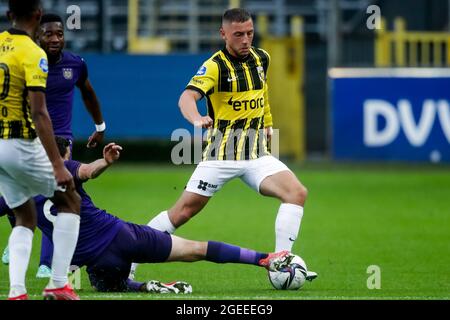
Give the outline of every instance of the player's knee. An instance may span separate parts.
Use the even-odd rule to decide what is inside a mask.
[[[81,198],[79,194],[75,191],[66,191],[68,192],[55,194],[54,201],[55,204],[58,210],[58,212],[67,212],[77,214],[81,213],[80,212],[81,202]]]
[[[207,246],[206,243],[197,241],[192,241],[190,240],[186,242],[186,243],[184,251],[185,252],[185,256],[183,257],[183,261],[193,262],[197,261],[204,260],[206,255],[206,250]]]
[[[25,227],[34,231],[37,225],[37,216],[35,212],[35,208],[33,203],[29,201],[26,202],[26,203],[13,210],[15,219],[15,226],[21,226]]]
[[[195,241],[191,241],[194,243],[192,244],[194,259],[195,259],[194,261],[202,260],[206,257],[207,249],[207,243],[205,242]]]
[[[36,228],[37,225],[37,221],[35,217],[29,216],[17,216],[16,219],[15,226],[21,226],[29,229],[33,231],[34,232]]]
[[[65,206],[66,205],[68,209],[68,212],[80,214],[81,199],[80,195],[76,192],[74,191],[67,194]]]
[[[286,203],[290,203],[302,206],[305,204],[307,198],[308,192],[307,188],[300,184],[294,188],[291,189],[286,196]]]
[[[72,194],[72,198],[71,198],[73,202],[74,212],[80,213],[81,203],[81,196],[77,193],[79,192],[73,192]]]

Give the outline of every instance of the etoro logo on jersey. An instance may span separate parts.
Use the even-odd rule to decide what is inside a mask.
[[[264,106],[264,99],[263,97],[255,99],[247,100],[233,100],[233,96],[232,98],[231,96],[228,102],[229,105],[232,106],[234,111],[240,111],[242,110],[247,111],[248,109],[252,109],[263,108]]]

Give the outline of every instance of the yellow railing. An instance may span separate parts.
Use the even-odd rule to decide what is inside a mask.
[[[277,37],[273,36],[268,33],[268,21],[267,16],[259,15],[257,19],[257,31],[261,39],[261,48],[267,50],[271,57],[271,64],[268,75],[269,91],[269,100],[273,117],[274,129],[279,129],[279,151],[280,155],[289,157],[296,160],[303,160],[305,156],[305,105],[304,84],[305,72],[304,63],[305,57],[303,23],[303,19],[298,16],[292,17],[291,22],[291,35],[287,37]]]
[[[431,66],[435,67],[450,66],[450,33],[446,32],[432,32],[410,31],[406,31],[406,24],[404,18],[396,18],[394,21],[394,31],[386,31],[386,22],[383,18],[381,22],[381,27],[377,32],[375,43],[375,67],[387,67],[391,66],[398,67],[404,67]]]
[[[128,0],[128,52],[133,53],[149,53],[166,54],[170,52],[171,46],[170,40],[166,38],[153,36],[148,37],[143,37],[139,36],[139,0]],[[231,8],[240,7],[241,1],[239,0],[229,0],[229,4],[228,7]]]
[[[229,0],[229,8],[236,8],[240,7],[241,1],[239,0]]]
[[[138,27],[139,29],[139,0],[128,0],[128,52],[133,53],[155,53],[164,54],[170,52],[170,44],[169,40],[162,37],[143,37],[139,36]]]

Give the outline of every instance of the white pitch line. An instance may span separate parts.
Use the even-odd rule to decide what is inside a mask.
[[[140,299],[153,300],[157,301],[162,299],[171,300],[179,299],[180,300],[275,300],[288,300],[292,301],[313,300],[424,300],[422,299],[431,300],[450,300],[450,297],[435,297],[413,296],[389,296],[383,297],[361,296],[356,297],[350,296],[311,296],[294,298],[290,297],[285,297],[275,298],[272,296],[250,296],[252,297],[244,296],[200,296],[178,295],[152,294],[140,295],[142,294],[134,295],[112,295],[108,294],[102,295],[97,294],[93,295],[86,295],[84,299],[82,293],[80,296],[81,300],[97,299],[118,299],[131,300]],[[42,295],[32,294],[28,297],[35,298],[42,298]],[[7,298],[6,294],[0,294],[0,298]]]

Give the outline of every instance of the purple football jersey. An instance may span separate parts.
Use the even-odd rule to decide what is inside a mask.
[[[83,183],[78,176],[78,169],[81,163],[73,160],[65,161],[65,165],[74,178],[76,189],[81,197],[81,208],[80,231],[76,248],[72,261],[73,265],[83,266],[94,260],[108,247],[119,231],[126,223],[118,218],[96,207],[89,196],[83,188]],[[56,207],[50,206],[50,214],[47,207],[51,205],[47,198],[38,195],[35,199],[38,215],[38,227],[50,240],[52,239],[53,227],[52,219],[56,218]]]
[[[69,139],[73,140],[72,129],[72,117],[73,99],[75,86],[79,86],[85,82],[88,76],[87,67],[85,61],[80,57],[70,52],[63,51],[60,61],[55,64],[49,64],[49,68],[46,93],[46,101],[49,114],[52,121],[55,134]]]

